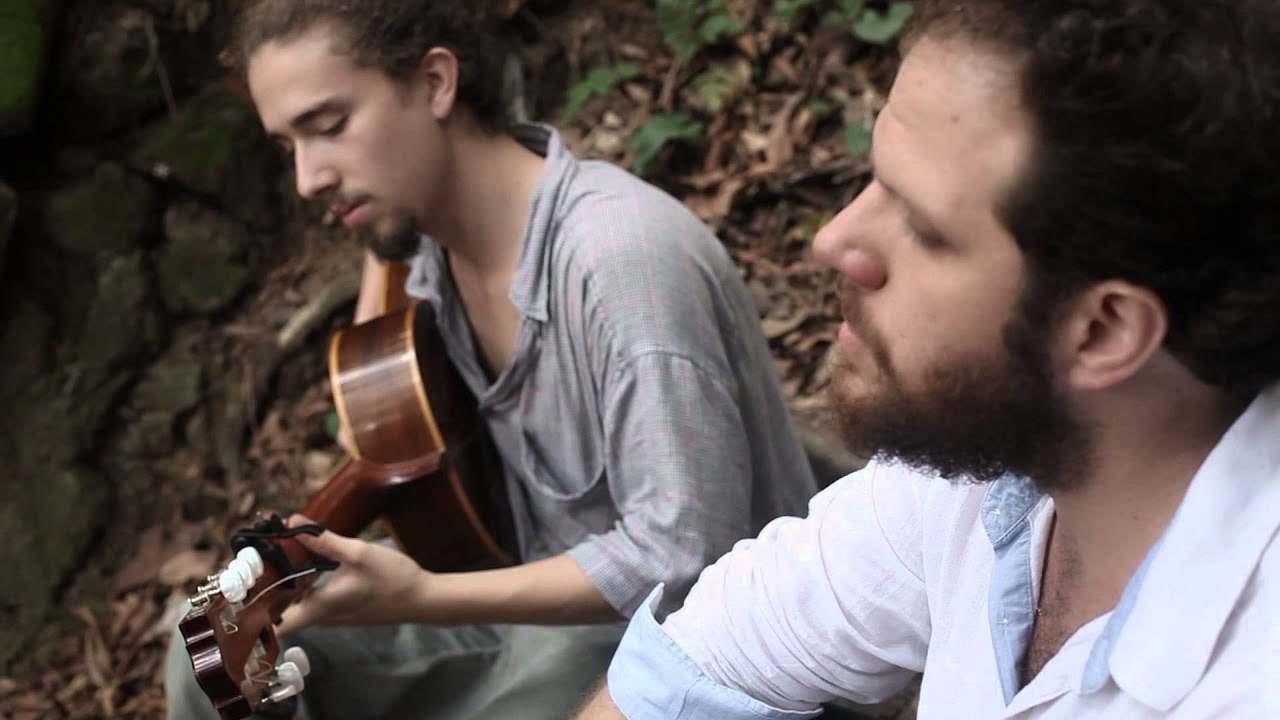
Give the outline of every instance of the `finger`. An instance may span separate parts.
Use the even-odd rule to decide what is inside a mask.
[[[315,623],[315,614],[310,604],[305,601],[287,607],[282,614],[282,621],[276,628],[277,637],[282,637],[302,630]]]
[[[299,513],[295,513],[288,518],[285,522],[286,527],[290,528],[294,528],[306,525],[318,524],[317,523],[305,515]]]
[[[310,552],[330,560],[348,564],[355,564],[366,543],[360,540],[345,537],[330,531],[325,531],[316,537],[306,534],[297,535],[295,539]]]

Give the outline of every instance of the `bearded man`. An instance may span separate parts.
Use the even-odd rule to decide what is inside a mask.
[[[1280,12],[1275,3],[1249,0],[921,0],[891,95],[874,128],[872,182],[815,239],[816,256],[839,272],[843,320],[836,343],[832,385],[848,442],[877,458],[814,498],[807,518],[780,518],[705,571],[681,608],[658,625],[657,592],[633,618],[600,692],[582,718],[746,720],[814,717],[833,698],[879,702],[923,672],[919,718],[1280,718],[1280,177]]]

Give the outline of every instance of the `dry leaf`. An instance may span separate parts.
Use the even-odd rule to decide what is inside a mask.
[[[216,553],[207,550],[203,551],[188,549],[180,552],[162,565],[157,574],[157,580],[167,587],[188,586],[204,580],[212,573],[216,559]]]

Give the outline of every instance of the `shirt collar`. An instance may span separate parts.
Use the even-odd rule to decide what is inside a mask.
[[[563,200],[571,187],[577,168],[577,161],[563,143],[559,133],[549,125],[528,123],[516,126],[512,132],[513,137],[527,148],[545,158],[545,164],[530,201],[530,210],[520,257],[508,297],[524,316],[545,323],[549,316],[549,293],[552,263],[553,239],[559,230]]]
[[[981,517],[984,528],[993,546],[999,547],[1008,542],[1010,533],[1020,530],[1022,522],[1043,498],[1043,494],[1029,478],[1010,474],[995,480],[988,489],[981,508]]]
[[[1169,711],[1197,685],[1206,670],[1220,636],[1280,523],[1280,443],[1280,384],[1263,391],[1229,429],[1201,466],[1160,542],[1144,564],[1145,576],[1131,601],[1127,618],[1117,627],[1109,665],[1111,676],[1126,694],[1161,712]]]
[[[1091,652],[1081,677],[1081,693],[1098,692],[1110,677],[1129,697],[1165,713],[1192,691],[1206,670],[1213,650],[1248,581],[1280,524],[1280,447],[1274,441],[1280,431],[1280,383],[1259,394],[1218,443],[1196,473],[1169,526],[1135,572]],[[993,482],[983,501],[981,519],[997,556],[1032,530],[1025,521],[1044,496],[1030,479],[1010,475]],[[993,568],[993,597],[1001,597],[998,572]],[[1014,609],[1006,603],[997,610],[1006,615]],[[1006,702],[1012,697],[1010,684],[1005,682]],[[1188,617],[1198,618],[1194,625],[1183,621]]]

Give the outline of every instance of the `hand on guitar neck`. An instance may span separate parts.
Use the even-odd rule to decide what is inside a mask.
[[[435,574],[425,571],[411,558],[393,548],[343,536],[332,532],[324,532],[317,536],[298,536],[297,541],[312,554],[338,563],[338,569],[284,611],[281,622],[276,629],[277,635],[286,635],[312,625],[345,625],[388,624],[415,621],[410,609],[423,605]],[[313,523],[309,518],[297,514],[289,522],[291,527]]]

